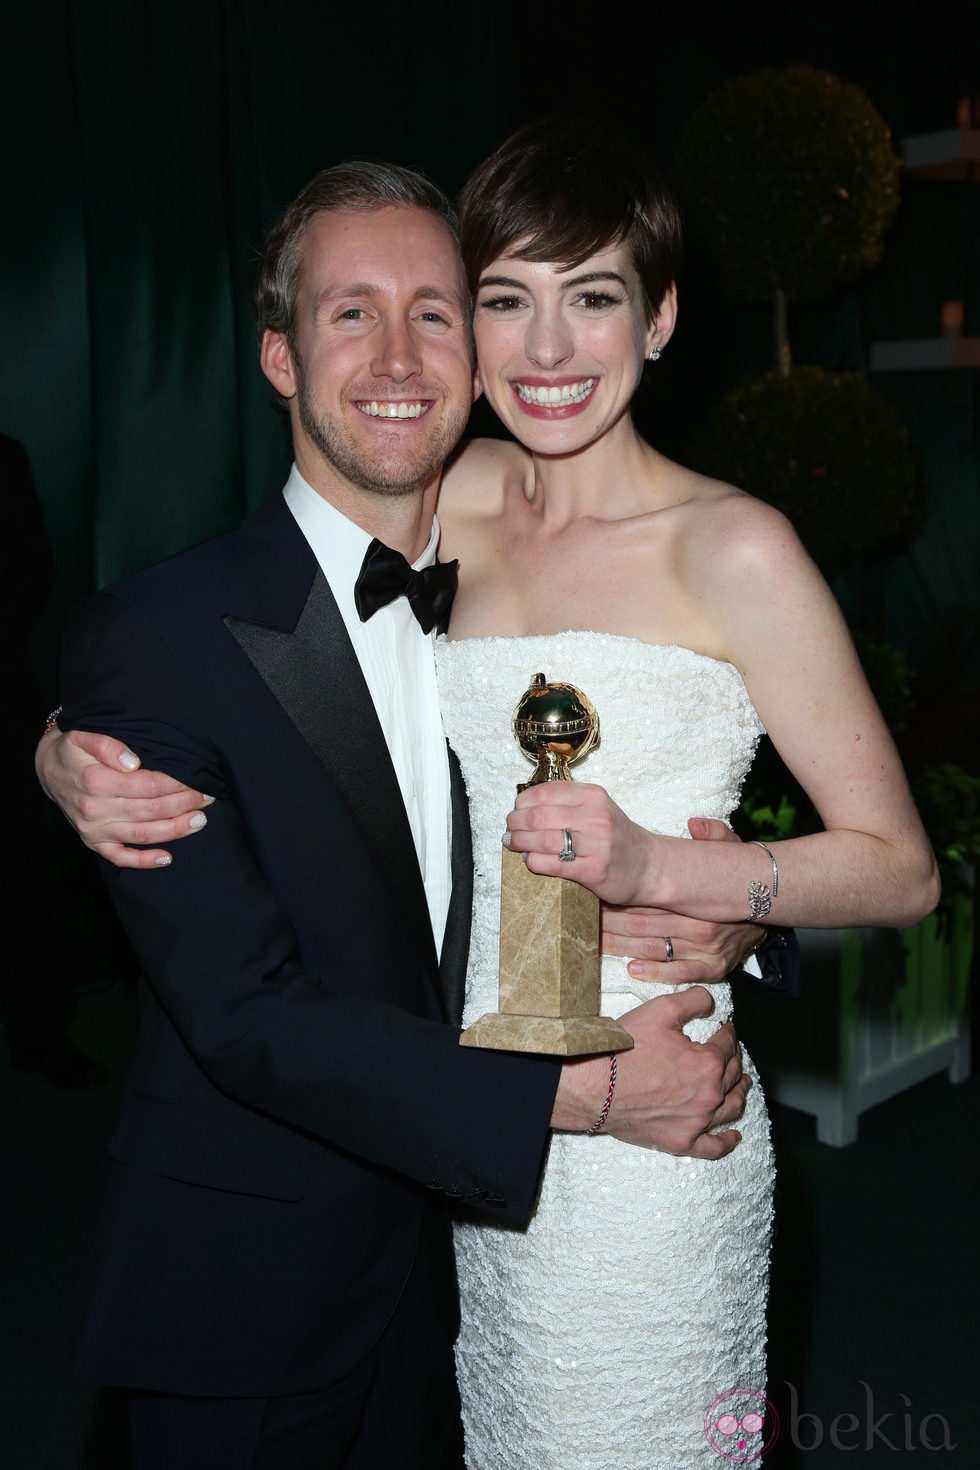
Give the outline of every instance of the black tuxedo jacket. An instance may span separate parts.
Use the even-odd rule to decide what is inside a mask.
[[[206,834],[175,847],[173,866],[154,874],[105,867],[106,881],[146,974],[144,1014],[116,1132],[78,1369],[89,1379],[181,1394],[260,1396],[320,1390],[354,1367],[380,1335],[409,1272],[424,1217],[441,1193],[520,1223],[533,1203],[559,1071],[555,1061],[459,1048],[458,1037],[469,932],[472,868],[465,794],[453,760],[453,892],[441,967],[437,961],[414,844],[388,751],[341,616],[310,548],[281,498],[234,531],[86,600],[70,619],[63,661],[64,726],[106,731],[126,741],[145,762],[213,795]],[[456,1311],[447,1223],[445,1299],[433,1309]]]

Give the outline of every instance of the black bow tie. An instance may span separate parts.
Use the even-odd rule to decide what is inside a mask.
[[[413,569],[402,555],[374,538],[368,548],[354,588],[355,606],[362,622],[366,622],[375,612],[404,595],[423,631],[428,633],[448,617],[457,586],[457,561],[435,564],[420,570]]]

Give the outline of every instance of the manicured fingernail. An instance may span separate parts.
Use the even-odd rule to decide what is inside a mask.
[[[155,858],[155,864],[162,867],[169,866],[173,860],[169,854],[165,854]]]
[[[511,833],[506,830],[502,837],[502,844],[509,849],[511,845]]]
[[[204,827],[207,823],[207,818],[203,812],[196,812],[190,817],[189,826],[193,829],[198,830]]]
[[[204,795],[202,799],[202,803],[205,807],[211,804],[216,800],[213,796],[208,795]]]
[[[139,757],[135,755],[132,751],[126,749],[119,757],[119,763],[125,770],[132,771],[138,769],[140,762]]]

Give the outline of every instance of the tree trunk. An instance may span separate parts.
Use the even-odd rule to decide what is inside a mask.
[[[788,377],[791,365],[791,355],[788,334],[788,317],[786,296],[782,288],[777,288],[775,294],[775,340],[777,369],[781,377]]]

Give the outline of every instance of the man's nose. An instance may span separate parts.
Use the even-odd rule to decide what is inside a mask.
[[[387,377],[400,383],[422,371],[421,356],[409,323],[399,319],[385,322],[375,340],[376,352],[371,364],[371,371],[375,377]]]
[[[525,341],[525,353],[529,360],[545,369],[553,369],[569,359],[573,353],[573,346],[567,324],[559,312],[535,312],[526,330]]]

